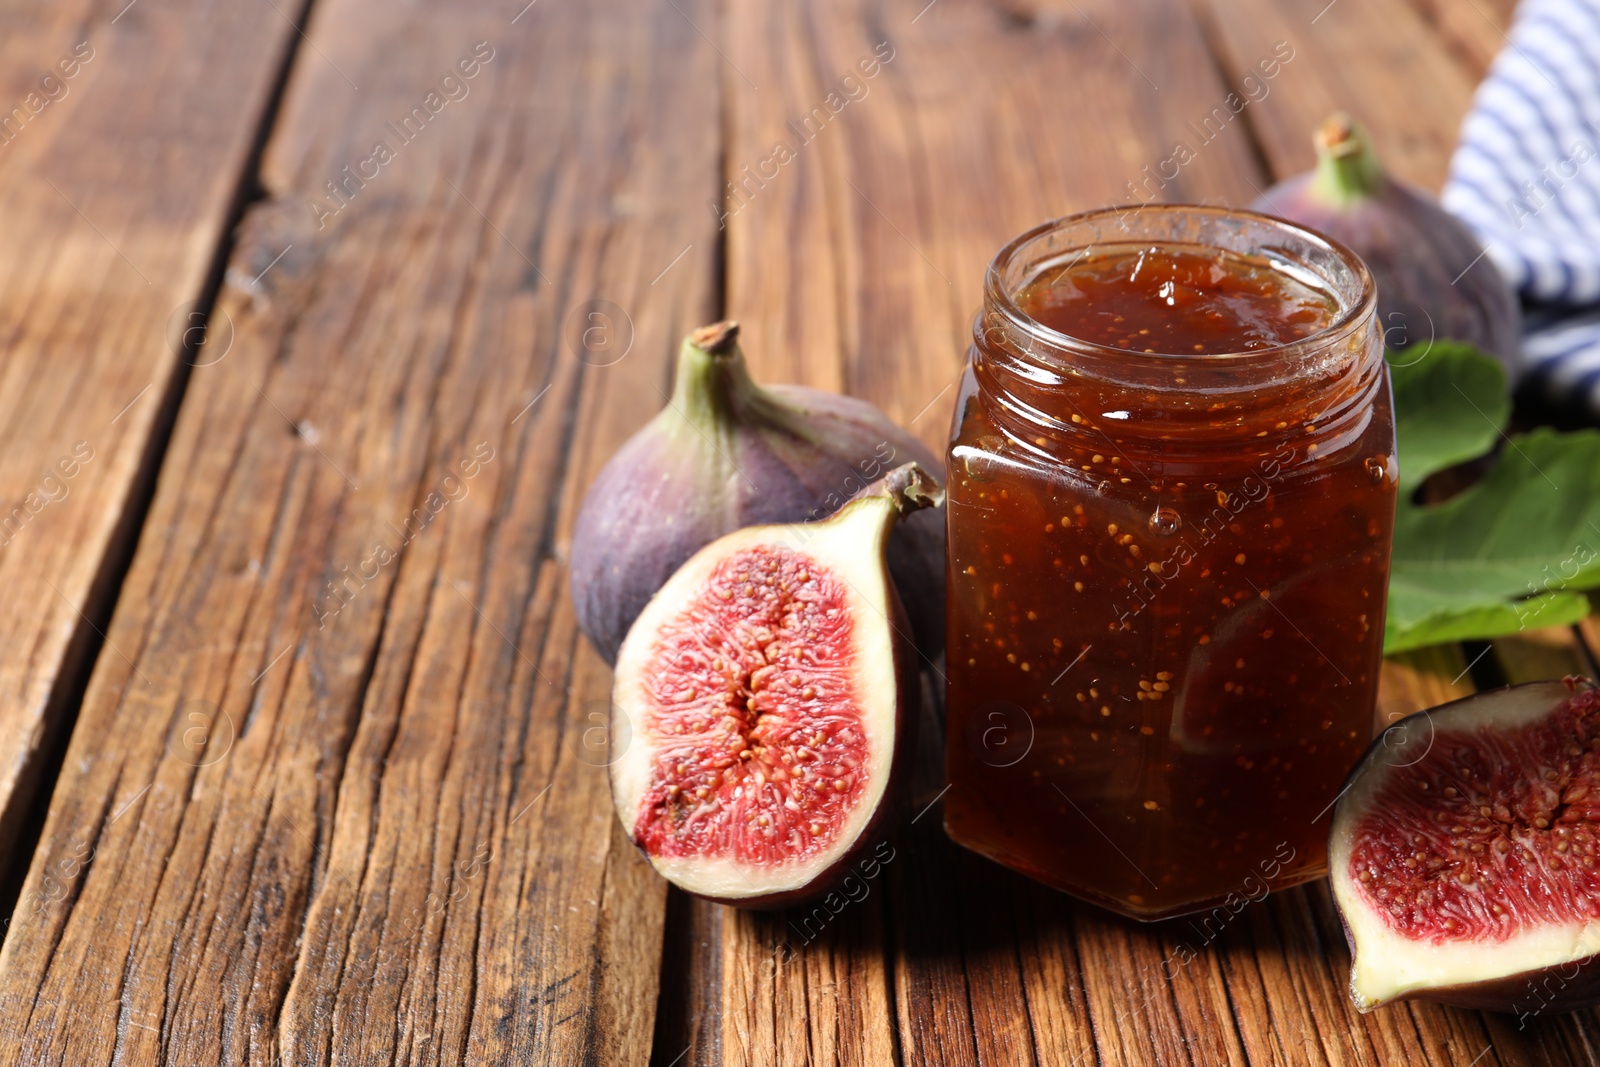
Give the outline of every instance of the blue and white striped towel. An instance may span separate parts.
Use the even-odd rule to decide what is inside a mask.
[[[1600,0],[1523,0],[1503,48],[1476,94],[1453,159],[1441,202],[1479,234],[1493,260],[1527,301],[1521,387],[1538,400],[1600,418]]]

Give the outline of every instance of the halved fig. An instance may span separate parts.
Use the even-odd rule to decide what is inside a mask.
[[[1600,1001],[1600,832],[1600,696],[1588,679],[1569,678],[1490,691],[1408,717],[1391,727],[1359,762],[1333,812],[1329,876],[1353,955],[1351,995],[1362,1012],[1397,999],[1420,998],[1470,1008],[1537,1014],[1591,1006]]]
[[[909,646],[909,625],[886,566],[887,539],[898,517],[943,500],[937,483],[916,464],[905,464],[875,483],[824,522],[748,527],[723,536],[693,555],[650,600],[625,636],[615,665],[612,738],[630,738],[612,757],[611,780],[616,808],[630,836],[664,877],[690,893],[748,907],[779,907],[822,894],[845,875],[882,826],[902,772],[918,701],[917,661]]]

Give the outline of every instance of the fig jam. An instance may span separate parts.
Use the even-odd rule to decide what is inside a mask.
[[[1328,326],[1338,308],[1331,294],[1228,250],[1197,250],[1145,246],[1088,253],[1068,268],[1031,281],[1017,297],[1023,312],[1042,326],[1074,338],[1143,353],[1182,354],[1224,354],[1279,346]]]
[[[1302,882],[1325,871],[1328,808],[1372,734],[1395,497],[1394,430],[1370,276],[1354,255],[1314,234],[1266,217],[1194,206],[1079,215],[1023,234],[995,258],[953,426],[948,491],[949,575],[946,828],[953,839],[1031,876],[1130,916],[1159,919]]]

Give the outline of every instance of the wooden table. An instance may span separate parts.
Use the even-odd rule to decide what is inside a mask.
[[[0,1064],[1041,1064],[1581,1064],[1600,1060],[1596,1014],[1518,1020],[1414,1004],[1358,1016],[1344,993],[1348,957],[1324,886],[1274,893],[1218,932],[1117,922],[948,845],[934,809],[904,828],[872,892],[808,942],[781,915],[749,915],[669,893],[616,830],[595,726],[607,706],[608,672],[575,631],[564,565],[575,504],[609,452],[660,406],[677,337],[696,324],[737,315],[759,375],[859,393],[939,445],[985,261],[1008,236],[1047,216],[1147,196],[1237,204],[1311,162],[1309,130],[1336,106],[1364,118],[1397,174],[1436,189],[1474,83],[1501,42],[1509,0],[820,0],[811,4],[697,0],[245,0],[9,3],[1,41],[0,201],[8,227],[0,256],[0,824],[10,917],[0,958]],[[1483,685],[1583,670],[1600,631],[1590,625],[1392,661],[1380,713],[1385,720]],[[938,718],[929,714],[914,811],[940,796]]]

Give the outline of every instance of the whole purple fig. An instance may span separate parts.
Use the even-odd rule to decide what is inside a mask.
[[[1468,342],[1497,357],[1510,372],[1516,369],[1520,348],[1520,307],[1514,292],[1469,229],[1425,193],[1389,177],[1378,162],[1363,128],[1342,112],[1325,120],[1314,136],[1318,159],[1315,169],[1274,185],[1251,206],[1318,230],[1352,248],[1365,262],[1376,280],[1379,318],[1389,350],[1446,339]]]
[[[602,657],[612,664],[630,626],[654,594],[692,554],[723,535],[749,525],[805,522],[825,518],[892,468],[912,461],[943,478],[943,464],[923,445],[866,401],[796,385],[760,386],[753,381],[738,343],[738,324],[728,320],[690,332],[680,347],[674,391],[668,405],[621,447],[600,472],[586,494],[574,527],[570,560],[571,589],[579,625]],[[917,650],[931,659],[943,648],[945,522],[941,510],[929,509],[908,517],[896,527],[889,545],[889,569],[907,613]]]

